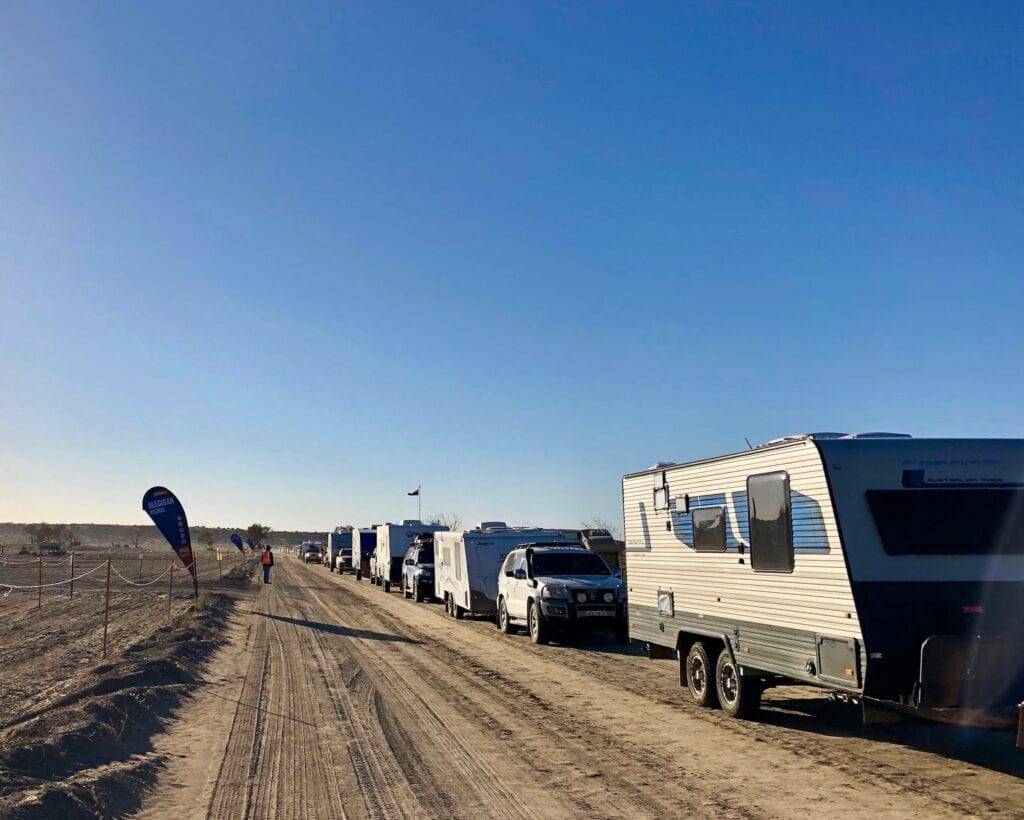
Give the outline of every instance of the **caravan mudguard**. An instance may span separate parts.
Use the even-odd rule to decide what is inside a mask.
[[[687,629],[677,632],[676,643],[676,649],[679,658],[680,686],[686,686],[686,657],[693,643],[695,643],[697,638],[711,638],[721,643],[729,654],[732,662],[743,673],[743,667],[736,660],[732,644],[729,638],[725,633],[688,627]]]

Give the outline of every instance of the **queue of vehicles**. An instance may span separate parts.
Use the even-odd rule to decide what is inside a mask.
[[[450,617],[492,617],[504,634],[523,627],[535,643],[582,631],[607,630],[621,643],[640,642],[652,658],[678,658],[681,682],[695,703],[741,718],[755,716],[766,688],[809,684],[862,707],[865,724],[909,714],[949,721],[1018,725],[1024,693],[1024,440],[914,439],[907,435],[818,433],[786,437],[740,452],[687,463],[662,462],[622,478],[625,551],[613,550],[599,532],[511,527],[491,521],[460,533],[414,521],[380,526],[369,570],[372,582],[386,591],[398,585],[408,599],[442,602]],[[616,564],[603,559],[597,545],[610,549]]]

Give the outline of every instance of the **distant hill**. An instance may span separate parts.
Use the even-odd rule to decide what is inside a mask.
[[[134,547],[137,527],[130,525],[83,523],[65,524],[72,529],[83,546],[100,546],[105,547],[126,545]],[[281,531],[272,533],[264,540],[274,546],[299,544],[304,540],[326,540],[326,533],[303,531]],[[0,544],[10,547],[31,544],[23,523],[0,523]],[[234,531],[244,536],[245,527],[233,528],[194,526],[190,528],[194,547],[202,548],[198,541],[198,531],[207,529],[213,531],[217,539],[216,546],[231,548],[230,536]],[[167,545],[155,526],[145,526],[140,534],[139,548],[162,547]]]

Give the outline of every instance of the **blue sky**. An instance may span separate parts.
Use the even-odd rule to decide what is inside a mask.
[[[143,490],[159,482],[177,491],[195,523],[238,525],[259,520],[281,529],[394,520],[416,513],[406,492],[423,484],[425,511],[566,527],[593,516],[621,522],[619,478],[652,462],[706,456],[797,431],[891,429],[926,436],[1021,436],[1024,303],[1024,6],[1018,3],[484,3],[176,4],[3,4],[0,18],[0,520],[139,521]]]

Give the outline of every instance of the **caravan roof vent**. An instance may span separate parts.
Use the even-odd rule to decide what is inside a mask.
[[[509,526],[503,521],[483,521],[478,523],[476,529],[481,530],[486,530],[505,529]]]
[[[842,437],[848,439],[885,439],[892,438],[905,439],[912,438],[912,435],[903,433],[879,432],[869,432],[865,433],[849,434]]]
[[[424,523],[417,519],[407,519],[403,521],[401,526],[408,527],[418,525],[422,525],[420,524]]]
[[[759,446],[770,446],[784,443],[810,439],[815,440],[846,438],[849,434],[837,432],[816,432],[814,433],[807,433],[790,435],[776,438],[769,441],[765,444]]]
[[[664,461],[658,461],[651,465],[648,469],[651,470],[661,469],[676,466],[678,462]]]

